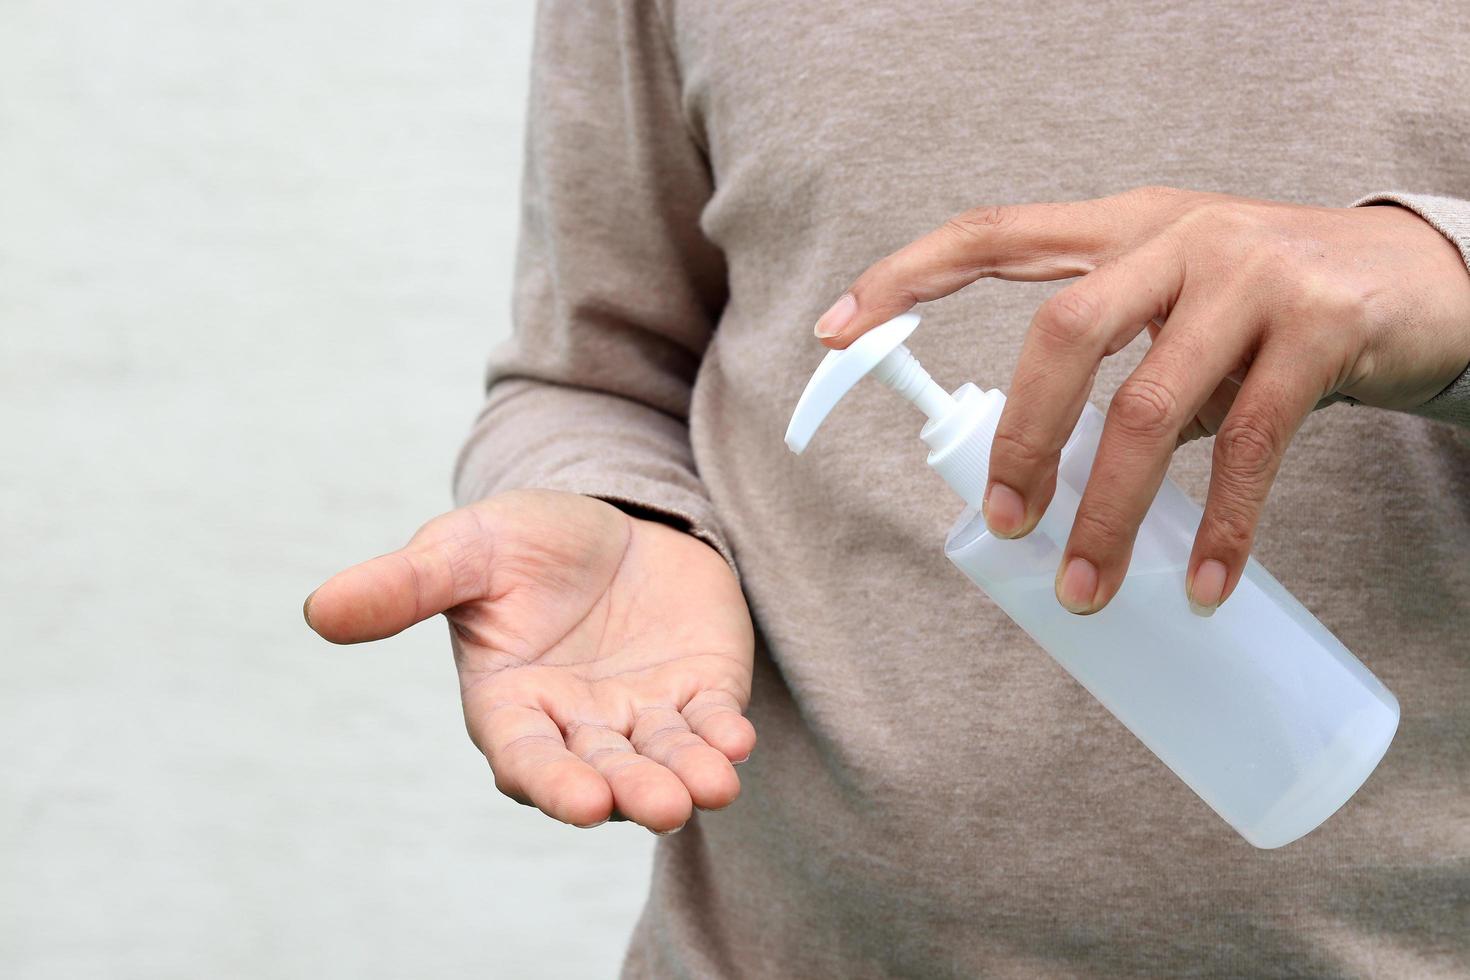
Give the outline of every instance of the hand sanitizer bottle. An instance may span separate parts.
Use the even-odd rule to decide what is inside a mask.
[[[785,438],[789,448],[800,454],[832,408],[857,381],[870,373],[919,408],[929,418],[919,435],[929,448],[928,462],[967,504],[948,536],[944,553],[980,588],[1248,842],[1263,849],[1284,846],[1318,827],[1356,792],[1383,757],[1398,726],[1399,704],[1383,684],[1253,558],[1230,599],[1208,619],[1189,610],[1184,584],[1186,565],[1203,511],[1167,478],[1140,527],[1125,583],[1107,607],[1092,616],[1073,616],[1054,598],[1054,579],[1097,448],[1105,416],[1089,404],[1061,454],[1056,494],[1040,524],[1024,538],[1007,540],[989,534],[980,512],[993,437],[1005,396],[966,383],[951,395],[934,382],[903,344],[920,320],[909,312],[868,332],[846,350],[828,352],[800,398]]]

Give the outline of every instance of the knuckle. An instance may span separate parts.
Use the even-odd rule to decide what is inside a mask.
[[[1238,555],[1248,553],[1253,539],[1254,521],[1250,510],[1240,504],[1221,500],[1213,503],[1205,520],[1205,527],[1214,552],[1224,552],[1228,555]]]
[[[910,266],[910,251],[902,250],[879,260],[862,273],[847,290],[857,301],[860,308],[867,309],[872,308],[885,309],[895,305],[911,306],[918,299],[906,282]]]
[[[558,740],[549,735],[538,733],[526,733],[512,738],[500,746],[496,755],[499,760],[504,761],[509,759],[520,752],[530,750],[528,758],[545,759],[546,753],[533,751],[555,748]]]
[[[1110,413],[1118,427],[1131,436],[1146,439],[1172,438],[1177,435],[1178,400],[1169,385],[1155,378],[1135,376],[1124,382],[1116,392],[1110,406]]]
[[[952,216],[945,224],[955,234],[968,238],[992,234],[996,229],[1009,224],[1014,215],[1014,208],[1002,205],[982,205]]]
[[[1177,231],[1193,236],[1192,243],[1207,245],[1210,252],[1237,251],[1255,238],[1249,234],[1252,225],[1247,211],[1238,202],[1209,198],[1198,198],[1183,203],[1178,209],[1174,224]]]
[[[604,768],[604,763],[609,760],[615,761],[621,756],[628,755],[628,750],[624,746],[610,745],[604,745],[581,754],[581,758],[590,765],[599,769]]]
[[[468,507],[437,516],[419,527],[404,550],[417,576],[441,569],[447,574],[453,595],[469,594],[484,585],[486,567],[483,561],[484,517]]]
[[[1033,323],[1033,329],[1055,343],[1068,346],[1090,344],[1096,333],[1100,318],[1100,305],[1084,291],[1075,287],[1063,290],[1045,301],[1038,310]]]
[[[1119,541],[1128,539],[1130,534],[1124,514],[1112,504],[1099,500],[1091,500],[1078,509],[1071,532],[1073,541],[1082,543],[1084,552],[1098,558],[1099,552],[1111,550]]]
[[[682,713],[691,728],[697,728],[723,709],[719,706],[708,702],[692,703],[685,707]]]
[[[1305,270],[1293,277],[1294,288],[1292,297],[1294,318],[1335,332],[1350,331],[1355,333],[1366,329],[1368,321],[1368,297],[1361,291],[1339,277],[1323,273],[1317,270]]]
[[[486,594],[488,590],[487,570],[478,548],[463,538],[455,538],[444,544],[442,553],[444,565],[449,575],[451,595],[456,597]]]
[[[1251,280],[1267,280],[1275,282],[1298,283],[1302,274],[1295,268],[1300,264],[1296,246],[1283,236],[1275,234],[1250,234],[1243,237],[1238,265],[1245,277]]]
[[[1217,434],[1214,452],[1216,466],[1227,479],[1256,483],[1270,473],[1278,454],[1278,441],[1269,422],[1257,414],[1237,413],[1228,417]]]
[[[1006,429],[997,431],[992,442],[992,463],[1001,463],[1000,469],[1012,471],[1018,468],[1033,469],[1040,465],[1047,455],[1044,446],[1030,432],[1023,430]],[[992,474],[998,476],[997,468],[992,464]]]
[[[1220,225],[1233,225],[1241,220],[1241,211],[1238,205],[1230,201],[1207,197],[1195,200],[1185,209],[1184,218],[1201,224]]]
[[[1201,196],[1198,192],[1190,191],[1167,185],[1146,185],[1132,188],[1109,199],[1110,204],[1128,219],[1133,220],[1143,217],[1150,234],[1172,224],[1188,211]]]
[[[606,779],[610,780],[621,775],[626,779],[635,779],[650,776],[650,770],[646,767],[658,765],[646,756],[633,752],[623,752],[611,756],[597,767],[599,773]]]
[[[422,524],[412,535],[409,542],[410,546],[432,546],[455,538],[461,535],[464,515],[457,511],[452,511],[434,517]]]
[[[663,746],[679,740],[690,733],[684,724],[674,724],[670,723],[656,727],[645,733],[639,733],[648,746]]]

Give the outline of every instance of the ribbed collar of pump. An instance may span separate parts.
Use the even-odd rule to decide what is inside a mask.
[[[955,408],[941,417],[930,421],[921,429],[920,437],[931,449],[927,462],[968,505],[981,506],[987,482],[989,458],[995,432],[1006,398],[998,389],[983,390],[968,382],[954,393]]]

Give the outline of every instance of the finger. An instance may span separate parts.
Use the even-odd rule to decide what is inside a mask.
[[[1185,586],[1193,609],[1209,616],[1235,589],[1250,552],[1256,527],[1286,448],[1304,419],[1333,386],[1322,366],[1328,362],[1300,344],[1280,343],[1264,348],[1256,358],[1216,436],[1207,502],[1191,555]]]
[[[1233,367],[1245,361],[1258,336],[1258,324],[1245,303],[1207,290],[1186,295],[1176,306],[1165,329],[1131,375],[1119,387],[1111,402],[1090,473],[1058,571],[1056,585],[1059,602],[1072,613],[1087,614],[1103,608],[1123,584],[1137,531],[1162,482],[1179,439]]]
[[[628,738],[611,728],[601,725],[581,724],[569,728],[568,747],[594,769],[610,787],[615,807],[624,817],[657,833],[670,833],[679,829],[687,822],[692,812],[692,797],[681,780],[666,767],[638,752]]]
[[[1229,411],[1240,388],[1240,383],[1232,378],[1226,377],[1214,390],[1180,433],[1176,445],[1176,449],[1188,442],[1215,435]]]
[[[353,643],[386,638],[473,597],[473,585],[483,581],[483,573],[474,568],[484,548],[483,532],[475,515],[462,509],[438,517],[419,531],[404,549],[359,564],[335,575],[309,596],[302,610],[310,627],[324,638],[336,643]]]
[[[871,328],[909,309],[915,303],[941,298],[983,277],[1028,281],[1053,280],[1083,275],[1157,232],[1191,194],[1166,188],[1142,188],[1112,197],[1079,202],[977,207],[955,216],[939,228],[869,267],[818,322],[815,333],[831,348],[842,349]]]
[[[1228,412],[1240,387],[1240,380],[1244,375],[1243,369],[1232,372],[1226,376],[1182,430],[1176,441],[1176,449],[1190,442],[1215,435]],[[1162,327],[1156,321],[1152,321],[1147,325],[1151,341],[1156,340]]]
[[[739,780],[729,759],[691,731],[683,714],[671,707],[646,707],[638,716],[631,734],[632,743],[639,753],[659,763],[675,774],[687,788],[692,802],[703,809],[720,809],[732,803],[739,794]]]
[[[682,713],[692,731],[710,745],[725,755],[730,762],[737,765],[748,759],[756,744],[756,733],[750,721],[744,717],[738,700],[734,695],[724,691],[708,690],[697,695],[683,708]]]
[[[1028,533],[1043,516],[1053,494],[1059,454],[1077,423],[1102,358],[1117,352],[1138,334],[1151,319],[1167,315],[1182,287],[1185,272],[1178,248],[1170,236],[1160,236],[1058,292],[1037,310],[1023,343],[1022,350],[993,439],[983,509],[989,529],[999,537],[1016,537]]]
[[[943,297],[985,277],[1027,281],[1053,280],[1085,274],[1113,253],[1115,237],[1099,218],[1100,200],[1058,204],[1037,204],[979,207],[954,216],[943,225],[869,267],[818,322],[815,334],[831,347],[841,349],[870,329],[919,303]]]
[[[1097,200],[1062,204],[1035,204],[979,207],[954,216],[943,225],[869,267],[818,322],[815,333],[830,347],[841,349],[873,327],[922,302],[944,297],[983,277],[1033,281],[1079,276],[1097,265],[1108,252],[1110,236],[1098,214],[1102,203]]]
[[[541,710],[522,705],[502,704],[469,721],[470,737],[486,756],[494,773],[497,790],[514,799],[529,801],[554,819],[580,827],[594,826],[608,819],[614,804],[614,793],[604,776],[570,750],[555,722]]]

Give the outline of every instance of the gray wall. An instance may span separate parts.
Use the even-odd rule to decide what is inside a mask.
[[[374,646],[334,649],[307,633],[298,610],[307,591],[341,565],[392,548],[447,505],[451,457],[478,404],[482,360],[507,323],[531,5],[525,0],[129,0],[3,0],[0,4],[0,747],[0,974],[8,977],[611,976],[645,892],[652,837],[626,825],[578,833],[496,796],[486,765],[464,738],[444,626],[436,621]]]

